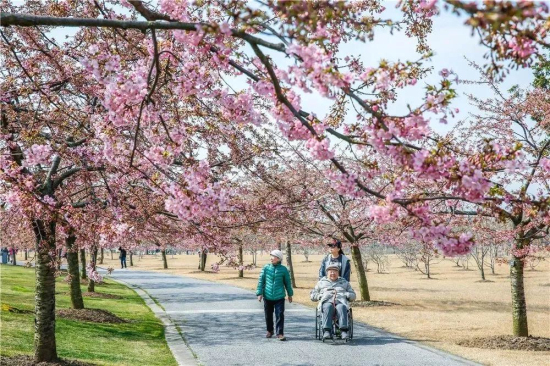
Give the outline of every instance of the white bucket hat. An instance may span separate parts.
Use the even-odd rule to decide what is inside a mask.
[[[282,261],[284,256],[282,251],[278,250],[274,250],[270,252],[270,255],[278,258]]]

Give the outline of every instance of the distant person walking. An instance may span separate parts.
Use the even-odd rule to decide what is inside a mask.
[[[119,247],[120,255],[119,257],[121,262],[121,269],[126,268],[127,268],[126,260],[127,252],[126,250],[121,247]]]
[[[12,247],[10,248],[9,249],[9,260],[10,264],[16,264],[16,249]]]
[[[7,264],[8,262],[9,252],[7,248],[5,247],[1,249],[2,259],[2,264]]]
[[[276,320],[276,329],[277,338],[282,341],[286,340],[284,332],[285,289],[288,296],[288,302],[292,303],[293,290],[291,285],[289,272],[287,268],[281,264],[283,257],[283,253],[279,250],[275,250],[270,253],[271,257],[271,263],[264,266],[260,274],[256,294],[259,302],[264,301],[264,309],[267,331],[266,338],[271,338],[274,333],[273,312],[275,312]]]

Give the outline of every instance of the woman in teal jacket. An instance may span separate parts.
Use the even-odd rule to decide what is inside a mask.
[[[284,318],[285,288],[288,295],[289,303],[292,303],[293,290],[291,285],[289,272],[287,268],[281,264],[283,257],[283,253],[279,250],[275,250],[270,253],[271,257],[271,263],[264,266],[260,274],[256,294],[260,302],[264,299],[264,309],[267,331],[266,338],[271,338],[273,334],[273,313],[275,310],[276,320],[276,329],[278,339],[282,341],[286,340],[284,333]]]

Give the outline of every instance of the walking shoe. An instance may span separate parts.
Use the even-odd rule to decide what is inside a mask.
[[[278,334],[278,339],[281,341],[286,341],[286,337],[284,335],[280,334],[279,336]]]
[[[348,338],[348,332],[346,331],[342,331],[341,334],[341,338],[345,340],[346,339]]]
[[[266,336],[264,337],[269,338],[271,338],[273,334],[271,333],[273,332],[267,332]]]
[[[331,339],[332,337],[330,331],[326,330],[328,331],[324,331],[323,338],[324,339]]]

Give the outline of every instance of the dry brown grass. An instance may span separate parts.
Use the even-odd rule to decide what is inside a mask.
[[[482,349],[459,346],[457,342],[469,338],[511,334],[512,328],[510,284],[508,276],[508,265],[497,266],[495,276],[486,271],[486,278],[493,282],[479,282],[480,276],[475,264],[471,263],[469,272],[457,267],[451,261],[443,260],[433,266],[433,279],[427,279],[421,273],[402,267],[402,263],[392,255],[388,274],[377,274],[369,271],[367,276],[371,298],[400,304],[396,306],[385,306],[354,309],[354,317],[371,325],[487,365],[534,365],[550,366],[550,352],[538,352]],[[225,283],[249,289],[255,289],[260,268],[245,272],[245,278],[238,278],[236,270],[221,265],[219,273],[197,271],[198,255],[168,256],[169,270],[162,269],[162,261],[159,253],[158,256],[145,256],[140,260],[134,255],[134,268],[165,272]],[[550,337],[550,260],[540,264],[535,271],[525,270],[525,282],[530,334],[539,337]],[[315,306],[309,299],[309,292],[316,282],[321,255],[310,255],[310,263],[300,262],[305,258],[297,254],[294,258],[297,285],[294,300],[309,306]],[[111,266],[118,270],[118,260],[110,260],[107,254],[104,266]],[[268,262],[268,255],[258,256],[259,266]],[[206,269],[219,258],[209,254]],[[352,272],[352,286],[357,290],[357,283]],[[245,257],[245,263],[251,262],[251,257]]]

